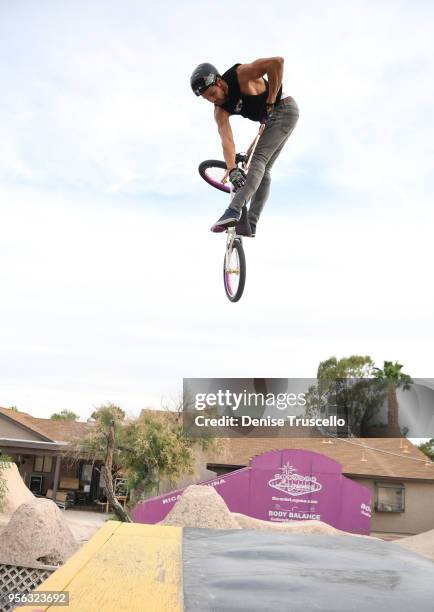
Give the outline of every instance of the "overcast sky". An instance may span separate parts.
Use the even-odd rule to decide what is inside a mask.
[[[134,415],[145,406],[159,407],[181,393],[182,377],[314,377],[319,361],[333,355],[370,354],[380,366],[384,360],[399,360],[414,377],[433,377],[433,242],[434,74],[433,4],[427,1],[259,2],[244,3],[97,1],[0,1],[0,229],[0,402],[43,417],[67,407],[87,418],[93,407],[112,400]],[[273,170],[272,192],[254,240],[245,240],[248,270],[245,294],[237,305],[226,301],[221,276],[224,238],[208,229],[228,204],[226,196],[203,183],[196,170],[200,160],[222,156],[210,104],[192,95],[188,77],[199,62],[210,61],[223,71],[234,63],[275,55],[285,57],[284,90],[298,101],[301,120]],[[236,118],[233,123],[238,150],[244,150],[257,131],[254,123]]]

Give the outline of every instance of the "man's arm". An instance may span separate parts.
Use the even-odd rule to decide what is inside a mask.
[[[229,113],[223,109],[215,105],[214,116],[218,126],[218,130],[221,140],[223,149],[223,153],[226,164],[229,171],[236,166],[235,159],[236,153],[232,130],[229,121]]]
[[[283,75],[284,60],[283,57],[274,57],[268,58],[259,59],[249,64],[242,64],[238,67],[237,72],[239,83],[241,87],[243,83],[261,78],[265,75],[267,75],[269,84],[269,94],[267,99],[267,103],[274,104],[276,100],[277,93],[282,83]]]

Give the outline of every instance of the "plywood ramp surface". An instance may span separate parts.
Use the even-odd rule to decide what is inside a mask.
[[[106,525],[98,531],[90,541],[86,544],[49,578],[38,587],[37,591],[69,591],[69,606],[39,606],[32,609],[40,611],[73,612],[113,611],[144,612],[175,612],[183,610],[182,595],[182,529],[177,527],[122,523],[109,520]],[[31,607],[19,607],[15,611],[30,612]]]

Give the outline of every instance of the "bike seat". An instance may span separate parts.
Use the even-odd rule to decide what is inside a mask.
[[[243,163],[247,161],[248,157],[246,153],[237,153],[235,158],[235,162],[238,164],[239,163]]]

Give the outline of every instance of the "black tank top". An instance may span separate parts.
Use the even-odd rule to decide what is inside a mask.
[[[266,116],[266,102],[269,91],[269,85],[267,80],[263,78],[266,88],[262,94],[252,95],[248,95],[241,93],[236,70],[240,63],[233,66],[224,73],[221,78],[228,84],[228,97],[224,104],[218,105],[222,108],[227,111],[230,115],[237,114],[254,121],[260,121]],[[280,101],[282,90],[281,85],[276,97],[276,104]]]

